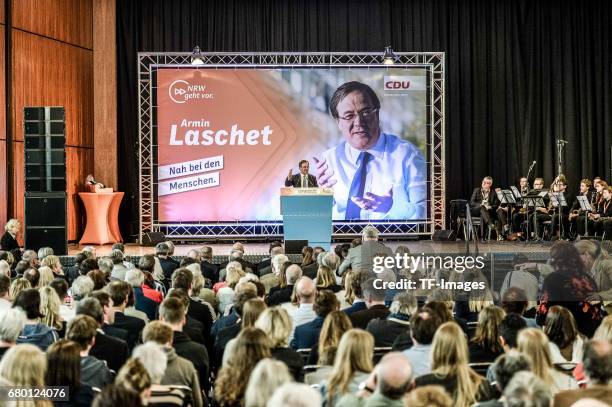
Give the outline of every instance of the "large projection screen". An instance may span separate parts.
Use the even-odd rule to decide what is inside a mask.
[[[334,190],[333,220],[427,221],[431,219],[431,155],[430,112],[431,78],[427,67],[395,67],[373,66],[318,68],[307,67],[243,68],[217,69],[161,67],[154,71],[152,95],[155,99],[154,195],[154,217],[158,223],[242,222],[280,220],[279,189],[283,186],[289,171],[297,175],[300,160],[308,160],[311,174],[317,174],[317,163],[326,170],[327,182]],[[362,150],[368,153],[364,177],[358,177],[368,204],[356,211],[347,209],[363,159]]]

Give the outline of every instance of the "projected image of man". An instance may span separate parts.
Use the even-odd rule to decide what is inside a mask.
[[[316,177],[320,187],[334,187],[334,219],[426,219],[426,161],[416,146],[394,135],[385,133],[380,128],[379,114],[381,107],[379,98],[368,85],[352,80],[340,86],[334,93],[330,102],[330,112],[344,138],[338,145],[324,152],[316,162]]]

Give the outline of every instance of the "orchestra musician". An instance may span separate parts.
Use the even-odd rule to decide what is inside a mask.
[[[533,211],[525,205],[520,210],[515,213],[512,218],[513,229],[515,232],[511,240],[515,240],[523,235],[521,228],[522,223],[528,218],[528,212],[531,219]],[[536,193],[542,190],[544,186],[544,178],[535,178],[533,186],[533,190],[527,192],[525,195],[530,192],[532,193]]]
[[[489,176],[485,176],[482,181],[481,186],[474,189],[470,200],[471,216],[480,216],[483,234],[488,225],[495,225],[496,219],[496,209],[499,204],[499,201],[496,194],[492,189],[493,178]]]
[[[569,216],[569,221],[571,225],[573,230],[579,235],[586,235],[585,224],[585,218],[587,215],[579,208],[581,208],[577,198],[576,198],[572,205],[571,212]],[[579,196],[585,196],[591,204],[594,204],[594,200],[595,193],[591,189],[591,181],[588,179],[584,179],[580,181]]]
[[[554,212],[552,215],[551,229],[551,233],[554,237],[557,227],[561,224],[561,230],[560,237],[563,239],[569,239],[570,226],[569,217],[571,210],[570,202],[574,201],[572,196],[571,198],[567,189],[567,182],[564,175],[559,175],[553,184],[553,192],[560,194],[565,198],[566,206],[562,206],[560,212],[558,207],[553,208]],[[561,213],[561,223],[559,221],[559,213]]]
[[[602,235],[606,229],[606,227],[609,228],[612,221],[612,187],[606,186],[601,190],[601,199],[599,202],[596,213],[589,213],[589,219],[593,221],[593,229],[596,235]],[[607,232],[606,237],[610,238],[609,232]],[[602,185],[603,181],[598,184]]]
[[[497,231],[498,241],[504,240],[504,236],[508,234],[509,230],[509,219],[512,219],[515,213],[515,207],[507,204],[501,203],[497,210],[497,217],[498,221],[496,225]],[[525,196],[529,191],[529,180],[525,177],[521,177],[519,181],[519,189],[521,196]],[[514,231],[518,231],[516,228]]]

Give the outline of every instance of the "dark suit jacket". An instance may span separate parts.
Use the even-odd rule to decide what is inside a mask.
[[[381,304],[377,304],[365,309],[353,313],[349,315],[351,321],[354,328],[366,329],[369,322],[376,318],[386,318],[390,312],[388,308]]]
[[[482,201],[481,186],[474,189],[470,199],[470,207],[474,210],[480,210],[481,205]],[[499,205],[499,201],[496,194],[495,190],[491,187],[488,197],[487,201],[489,205],[493,208],[497,207]]]
[[[292,186],[297,188],[301,187],[301,173],[293,175],[290,179],[285,178],[285,185],[286,187],[290,187]],[[307,187],[318,187],[317,181],[315,176],[308,174],[307,176],[308,180],[308,184]]]
[[[129,334],[125,329],[122,329],[105,323],[101,328],[105,334],[121,340],[127,343],[128,342]]]
[[[205,260],[200,263],[202,274],[205,278],[206,278],[210,280],[214,283],[218,282],[219,280],[219,274],[220,266],[216,264],[211,263]]]
[[[214,323],[210,331],[210,336],[213,343],[214,343],[219,332],[223,329],[229,326],[236,324],[239,319],[239,317],[234,308],[229,314],[230,315],[223,316],[217,319]]]
[[[17,241],[9,232],[5,232],[1,239],[0,240],[0,246],[1,250],[7,251],[11,252],[17,249],[19,249],[19,245]]]
[[[349,316],[353,313],[366,309],[367,307],[364,301],[358,301],[360,302],[355,302],[349,307],[342,310],[345,313]]]
[[[127,343],[131,351],[139,341],[140,343],[142,330],[144,329],[145,323],[142,319],[134,317],[128,316],[120,312],[116,312],[115,315],[114,327],[123,329],[128,332],[128,338]]]
[[[189,338],[186,334],[181,331],[174,331],[173,347],[176,351],[177,355],[182,357],[192,362],[197,371],[202,389],[208,390],[210,386],[208,379],[209,363],[208,351],[205,346],[192,341]]]
[[[306,266],[302,267],[302,275],[314,279],[317,277],[318,267],[318,262],[314,262]]]
[[[158,307],[157,303],[153,300],[145,296],[141,287],[134,287],[135,304],[135,308],[140,311],[146,313],[150,321],[156,320],[158,316]]]
[[[291,343],[291,348],[296,349],[312,348],[313,345],[318,342],[320,332],[324,321],[324,317],[317,316],[313,321],[300,325],[295,328],[294,337]]]
[[[375,340],[375,347],[391,347],[397,338],[402,334],[409,333],[409,325],[406,321],[402,321],[403,323],[382,317],[373,319],[367,324],[367,331],[371,333]]]
[[[203,333],[204,331],[204,325],[199,321],[187,315],[186,319],[186,323],[183,327],[183,331],[192,341],[206,345],[207,343],[205,339],[206,338]]]
[[[188,312],[188,316],[192,317],[202,323],[203,327],[202,333],[205,338],[210,335],[210,330],[213,324],[213,319],[210,310],[207,306],[192,299],[190,301]]]
[[[165,280],[164,283],[167,289],[171,286],[171,278],[172,274],[179,266],[176,262],[176,261],[168,257],[169,258],[162,259],[164,258],[159,258],[160,262],[164,275]]]
[[[211,359],[211,369],[216,372],[217,369],[221,367],[222,360],[225,348],[230,340],[238,336],[241,330],[241,324],[237,323],[219,331],[216,337],[213,349],[213,355]]]
[[[262,276],[261,271],[266,268],[270,269],[271,267],[271,258],[269,257],[260,261],[256,266],[256,270],[253,271],[259,276]],[[268,270],[268,273],[272,271]]]
[[[272,306],[277,305],[284,303],[290,302],[293,291],[294,285],[289,285],[284,288],[280,288],[276,290],[270,292],[269,296],[265,299],[268,306]]]
[[[126,341],[113,337],[102,332],[98,331],[96,335],[95,342],[89,353],[90,355],[107,362],[108,367],[116,372],[120,371],[119,370],[129,357],[129,351]]]
[[[301,355],[292,349],[288,348],[275,348],[271,350],[272,358],[280,361],[284,362],[293,376],[295,381],[299,382],[303,382],[303,368],[304,364]]]

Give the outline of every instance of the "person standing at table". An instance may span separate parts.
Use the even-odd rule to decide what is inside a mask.
[[[318,187],[317,181],[314,175],[309,174],[309,162],[306,160],[300,160],[299,165],[300,173],[293,175],[291,168],[287,177],[285,181],[285,187],[305,188],[309,188]]]

